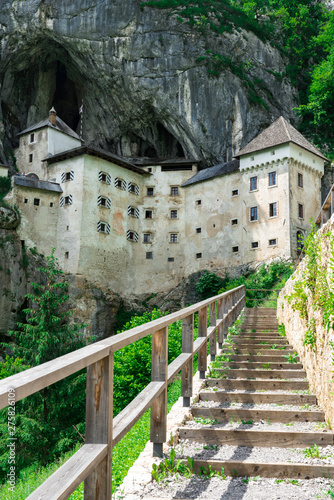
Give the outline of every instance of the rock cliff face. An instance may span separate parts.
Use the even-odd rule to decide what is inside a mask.
[[[139,0],[29,0],[8,0],[2,4],[0,14],[0,92],[1,110],[0,135],[2,160],[17,143],[15,136],[19,131],[46,116],[51,105],[55,106],[60,117],[72,127],[80,131],[78,109],[84,102],[83,135],[86,140],[126,156],[182,156],[199,158],[206,164],[229,159],[234,151],[245,144],[282,113],[288,119],[292,118],[292,109],[296,104],[296,93],[287,80],[275,77],[284,71],[284,62],[277,50],[260,40],[251,32],[237,32],[221,35],[217,39],[212,35],[203,36],[197,30],[177,21],[176,16],[168,16],[168,12],[140,6]],[[267,106],[252,103],[242,81],[227,68],[216,78],[209,77],[205,64],[196,61],[210,49],[250,64],[252,76],[261,79],[263,83],[260,95]]]

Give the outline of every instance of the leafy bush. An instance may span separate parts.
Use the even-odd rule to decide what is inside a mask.
[[[8,177],[0,177],[0,201],[2,201],[2,200],[10,190],[11,188],[11,179]]]

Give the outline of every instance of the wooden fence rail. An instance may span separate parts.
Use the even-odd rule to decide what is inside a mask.
[[[234,322],[245,305],[245,287],[241,286],[234,289],[148,323],[111,337],[0,381],[0,410],[8,405],[8,394],[14,392],[16,401],[35,393],[82,369],[87,367],[86,421],[85,444],[62,466],[36,490],[29,496],[27,500],[65,500],[84,481],[84,500],[111,500],[112,449],[151,406],[151,424],[150,439],[153,444],[153,456],[162,456],[162,447],[166,439],[167,409],[167,386],[181,370],[181,394],[184,406],[189,406],[192,394],[193,356],[198,352],[198,368],[201,378],[205,378],[207,367],[207,341],[212,361],[215,357],[218,343],[221,348],[229,328]],[[152,333],[152,358],[151,381],[135,399],[113,419],[113,356],[116,351]],[[182,353],[168,366],[168,326],[182,319]],[[198,313],[198,338],[194,340],[194,313]],[[209,327],[207,327],[207,312],[209,306]]]

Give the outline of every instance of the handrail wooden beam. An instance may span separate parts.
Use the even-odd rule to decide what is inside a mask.
[[[91,444],[87,445],[83,445],[81,449],[74,454],[70,459],[55,472],[40,486],[31,494],[27,498],[27,500],[66,500],[76,489],[93,469],[106,457],[108,445],[104,444]]]
[[[186,317],[204,307],[208,305],[213,301],[228,295],[232,291],[224,292],[224,293],[183,309],[179,311],[150,322],[144,325],[139,326],[122,333],[77,350],[36,367],[31,368],[25,371],[9,377],[0,381],[0,410],[8,405],[8,399],[7,394],[9,388],[15,389],[17,401],[35,393],[100,360],[108,356],[111,351],[114,352],[163,328],[168,326],[173,323]],[[234,290],[239,290],[244,287],[241,286]]]
[[[164,382],[150,382],[145,388],[137,397],[132,400],[130,404],[125,407],[114,419],[113,442],[114,447],[141,417],[151,405],[155,398],[160,395],[164,388]]]
[[[168,366],[168,383],[169,385],[175,376],[175,375],[179,373],[187,362],[192,359],[192,353],[182,353],[171,363]]]

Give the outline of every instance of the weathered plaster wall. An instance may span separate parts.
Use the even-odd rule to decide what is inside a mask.
[[[300,357],[310,383],[310,389],[317,396],[319,404],[326,414],[326,418],[334,429],[334,404],[333,349],[329,343],[334,341],[334,331],[331,329],[327,332],[322,322],[322,316],[321,311],[314,311],[309,297],[308,306],[309,317],[314,317],[316,321],[316,348],[314,352],[308,347],[303,345],[303,341],[307,328],[306,322],[300,318],[298,311],[293,311],[291,305],[287,304],[286,296],[290,294],[293,290],[294,282],[302,275],[306,261],[302,260],[293,276],[289,280],[279,295],[277,309],[278,321],[285,325],[286,334],[288,339]],[[322,242],[321,255],[322,263],[330,273],[329,264],[329,260],[332,258],[328,244]],[[334,217],[332,217],[324,227],[320,229],[318,234],[329,231],[334,233]]]

